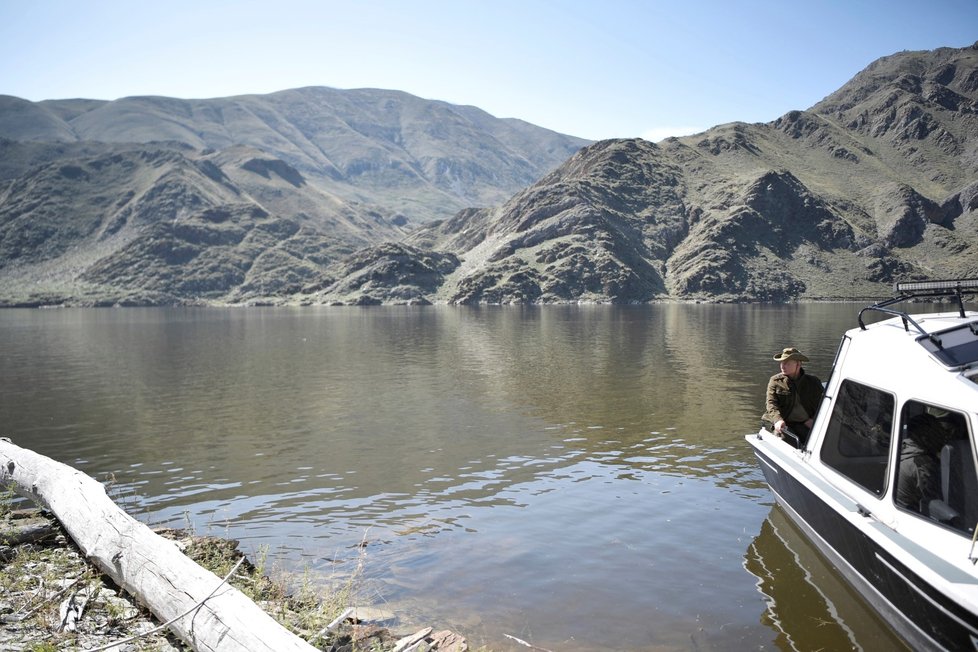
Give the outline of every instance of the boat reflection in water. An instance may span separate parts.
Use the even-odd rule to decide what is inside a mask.
[[[872,607],[866,603],[802,533],[779,506],[775,505],[762,525],[760,532],[745,552],[744,567],[758,579],[757,588],[768,604],[760,622],[776,632],[776,647],[780,650],[838,650],[855,649],[896,651],[909,649]]]

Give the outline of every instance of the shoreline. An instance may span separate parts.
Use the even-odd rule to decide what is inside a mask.
[[[0,649],[38,652],[60,649],[66,644],[85,650],[158,650],[162,652],[193,650],[161,624],[153,614],[86,559],[55,516],[37,508],[0,511]],[[386,650],[440,650],[446,652],[463,652],[469,649],[464,637],[454,632],[427,627],[410,634],[396,634],[382,624],[395,618],[392,614],[376,608],[337,605],[334,596],[300,595],[265,575],[261,559],[257,565],[238,549],[238,541],[212,536],[199,536],[182,530],[160,529],[155,533],[170,541],[194,562],[221,575],[228,566],[234,566],[226,578],[278,622],[317,649],[339,652],[357,649]]]

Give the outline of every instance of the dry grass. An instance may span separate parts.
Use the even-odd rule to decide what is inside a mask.
[[[61,533],[49,540],[0,548],[0,620],[0,648],[39,652],[43,650],[89,649],[146,632],[157,625],[153,616],[88,563],[65,535]],[[282,625],[318,647],[327,645],[324,628],[351,606],[356,598],[361,566],[339,591],[329,591],[313,582],[309,576],[292,590],[284,581],[269,578],[268,549],[261,549],[253,563],[245,558],[228,581],[268,612]],[[168,530],[160,534],[174,540],[192,560],[221,577],[227,575],[242,557],[235,541],[213,536],[198,536],[182,531]],[[11,509],[11,495],[0,495],[0,545],[28,515]],[[178,640],[162,632],[137,640],[128,650],[186,650]],[[64,631],[61,611],[69,599],[86,604],[75,631]]]

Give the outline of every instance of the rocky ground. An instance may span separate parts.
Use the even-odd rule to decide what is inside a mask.
[[[85,560],[54,518],[35,510],[0,510],[0,651],[48,652],[58,650],[112,650],[122,652],[146,651],[171,652],[191,649],[172,635],[144,608]],[[403,637],[378,624],[389,616],[378,611],[343,606],[329,597],[292,594],[269,578],[249,560],[242,561],[229,582],[248,595],[285,626],[318,649],[335,652],[361,650],[392,650],[398,652],[443,651],[462,652],[468,649],[465,639],[456,633],[426,628]],[[193,560],[223,578],[243,556],[237,549],[237,542],[226,539],[194,536],[180,531],[159,532],[172,540]]]

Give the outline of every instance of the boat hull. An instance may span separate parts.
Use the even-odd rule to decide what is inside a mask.
[[[978,650],[978,617],[927,583],[886,550],[852,519],[871,519],[858,513],[848,513],[834,507],[780,465],[778,460],[755,444],[754,449],[767,482],[780,505],[865,599],[892,624],[896,632],[915,649]]]

